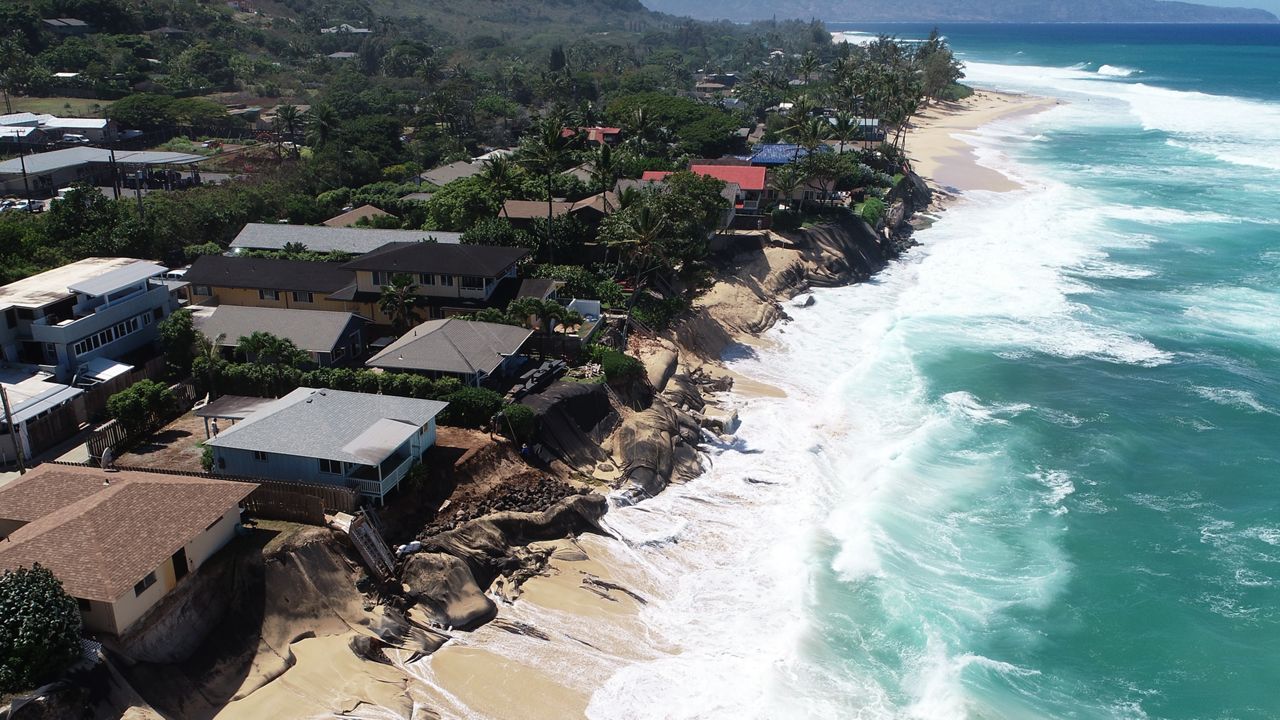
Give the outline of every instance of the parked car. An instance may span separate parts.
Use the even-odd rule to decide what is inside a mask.
[[[40,212],[44,210],[43,202],[36,200],[17,200],[11,202],[7,201],[0,211],[7,211]]]
[[[78,134],[64,134],[61,139],[62,144],[75,145],[83,145],[91,143],[90,139],[86,136]]]

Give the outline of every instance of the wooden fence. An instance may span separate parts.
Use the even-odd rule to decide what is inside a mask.
[[[245,500],[243,505],[250,516],[263,519],[277,519],[323,526],[325,513],[346,512],[354,515],[360,508],[360,494],[354,488],[298,482],[270,480],[244,476],[222,475],[191,471],[150,468],[117,465],[114,469],[122,471],[193,477],[215,480],[245,482],[258,486]],[[77,463],[62,461],[50,461],[46,464],[78,466],[91,466],[91,463]]]
[[[140,380],[149,379],[155,379],[162,376],[166,369],[165,357],[161,356],[152,359],[142,366],[112,378],[105,382],[88,389],[84,392],[85,408],[88,418],[100,418],[105,415],[107,402],[110,396],[127,388]]]
[[[90,457],[95,461],[100,458],[105,449],[110,447],[118,457],[123,446],[136,438],[130,438],[122,424],[115,419],[111,419],[93,429],[86,442]],[[186,412],[194,403],[196,398],[196,391],[194,386],[189,380],[169,386],[170,390],[174,395],[182,412]]]

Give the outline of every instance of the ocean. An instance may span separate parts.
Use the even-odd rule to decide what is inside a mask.
[[[622,541],[601,544],[621,579],[647,595],[636,636],[604,638],[598,645],[631,644],[629,653],[606,653],[588,644],[538,661],[589,689],[589,716],[601,720],[676,718],[1280,718],[1280,27],[1054,26],[958,25],[939,28],[967,64],[968,83],[1065,100],[1047,112],[998,122],[969,136],[980,159],[1021,181],[1026,189],[1004,194],[973,192],[916,237],[922,244],[866,284],[814,292],[817,301],[768,333],[769,347],[737,354],[732,368],[784,389],[788,397],[744,400],[739,446],[711,449],[708,473],[642,504],[612,511],[605,520]],[[551,632],[585,633],[572,618],[544,614],[523,618]],[[836,25],[831,28],[924,37],[929,26]]]

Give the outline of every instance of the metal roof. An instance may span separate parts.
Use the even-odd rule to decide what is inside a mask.
[[[81,389],[55,383],[48,383],[51,387],[47,391],[11,408],[14,423],[21,423],[32,418],[45,411],[59,406],[84,393]]]
[[[785,165],[807,156],[809,151],[795,144],[780,143],[782,144],[764,144],[757,146],[755,154],[751,158],[750,162],[754,165]],[[818,152],[831,152],[830,148],[824,145],[818,148]]]
[[[27,174],[37,174],[94,163],[109,163],[112,158],[112,150],[88,146],[81,146],[46,152],[33,154],[0,162],[0,175],[14,175],[22,173],[24,164]],[[203,156],[181,153],[150,151],[124,152],[118,151],[114,153],[116,162],[121,164],[176,165],[192,164],[208,159]]]
[[[414,230],[386,230],[382,229],[314,226],[273,223],[248,223],[229,246],[233,249],[283,250],[286,244],[297,243],[314,252],[341,252],[353,254],[364,254],[394,242],[420,242],[431,238],[442,244],[460,244],[461,233]]]
[[[91,278],[68,285],[67,288],[71,291],[91,296],[103,296],[117,290],[137,283],[157,275],[167,272],[167,268],[157,264],[144,261],[138,261],[131,264],[108,271]]]
[[[358,455],[345,449],[362,437],[380,421],[386,419],[423,427],[448,405],[444,402],[394,396],[302,387],[267,405],[205,444],[216,447],[258,451],[295,456],[335,460],[365,465],[374,464],[391,455],[390,451],[377,460],[371,460],[369,451]]]
[[[214,255],[198,257],[184,277],[191,285],[295,291],[306,291],[323,294],[332,293],[355,283],[355,274],[336,263],[295,260]]]

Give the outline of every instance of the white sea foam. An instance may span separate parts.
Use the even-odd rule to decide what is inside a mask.
[[[1125,78],[1137,76],[1143,72],[1141,70],[1106,64],[1102,64],[1096,71],[1098,75],[1110,77]]]
[[[1256,413],[1277,414],[1276,410],[1263,404],[1250,391],[1232,388],[1224,388],[1201,386],[1193,386],[1193,391],[1201,397],[1221,405],[1243,409]]]

